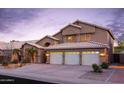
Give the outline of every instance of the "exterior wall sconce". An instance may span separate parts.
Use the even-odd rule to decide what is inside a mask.
[[[47,58],[49,55],[47,52],[46,54]]]
[[[101,58],[102,57],[106,56],[106,54],[104,53],[100,53]]]

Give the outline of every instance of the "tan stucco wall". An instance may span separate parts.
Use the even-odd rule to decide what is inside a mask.
[[[61,30],[60,32],[54,35],[54,37],[59,39],[59,43],[63,43],[63,38]]]
[[[40,45],[44,47],[45,47],[45,43],[49,42],[50,44],[51,45],[58,44],[58,41],[56,40],[51,39],[46,37],[46,38],[43,39],[37,42],[36,44]]]
[[[95,28],[95,33],[93,33],[91,37],[91,41],[99,42],[105,44],[109,44],[108,39],[107,41],[108,37],[108,32],[104,30],[99,28]]]
[[[110,37],[107,31],[102,30],[104,29],[95,28],[95,32],[93,33],[91,33],[91,41],[99,42],[105,44],[109,44],[108,37]],[[79,33],[80,30],[78,29],[74,29],[73,27],[69,27],[68,29],[63,30],[63,41],[66,42],[65,37],[67,35],[71,35],[75,34],[75,35],[77,39],[76,41],[79,42],[80,40],[79,41],[80,37],[80,35],[83,33]],[[77,30],[77,34],[76,32]],[[82,31],[83,30],[81,30],[81,31]]]
[[[62,30],[62,35],[70,35],[79,34],[81,29],[80,28],[72,27],[74,26],[70,26],[66,27],[66,28]]]
[[[81,23],[74,23],[77,25],[81,26],[82,28],[80,33],[94,33],[95,31],[95,27],[93,26]]]

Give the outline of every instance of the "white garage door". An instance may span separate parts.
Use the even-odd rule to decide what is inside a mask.
[[[51,52],[50,55],[50,64],[63,64],[63,53],[61,52]]]
[[[100,60],[99,53],[98,52],[94,52],[92,53],[82,53],[82,65],[89,65],[96,64],[100,64]]]
[[[79,65],[79,52],[65,52],[65,64],[78,65]]]

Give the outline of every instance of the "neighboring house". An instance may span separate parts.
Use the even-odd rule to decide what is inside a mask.
[[[26,54],[26,49],[32,48],[36,48],[39,52],[39,53],[36,58],[37,62],[40,63],[60,64],[81,65],[90,65],[95,64],[93,63],[99,64],[102,62],[110,62],[111,60],[111,55],[113,52],[114,37],[110,30],[106,28],[96,25],[84,22],[78,20],[73,23],[68,25],[60,30],[59,32],[52,36],[46,36],[35,43],[35,45],[30,43],[31,44],[27,43],[22,46],[23,55],[25,58]]]
[[[114,47],[118,47],[119,45],[119,41],[120,40],[116,39],[114,41]]]
[[[21,53],[20,47],[21,49],[22,45],[26,43],[26,42],[33,43],[37,42],[37,40],[25,41],[17,41],[13,40],[8,43],[6,42],[0,42],[0,57],[3,57],[5,61],[11,61],[11,59],[13,55],[13,50],[15,49],[19,49]]]

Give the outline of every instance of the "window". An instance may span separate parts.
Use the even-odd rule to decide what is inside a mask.
[[[91,34],[84,34],[80,36],[80,41],[90,41],[91,39]]]
[[[67,36],[66,39],[67,42],[75,42],[76,40],[76,36]]]
[[[44,46],[46,47],[50,46],[50,43],[48,42],[46,42]]]

